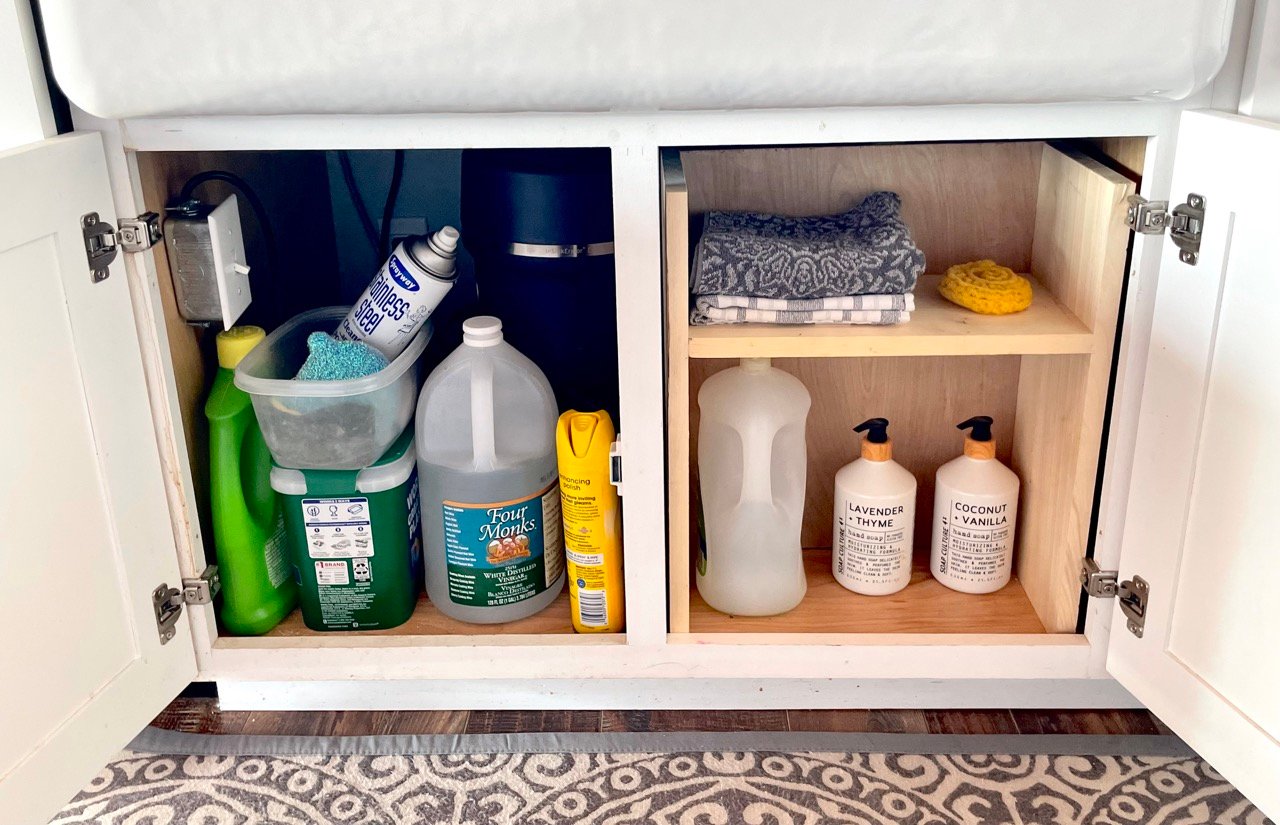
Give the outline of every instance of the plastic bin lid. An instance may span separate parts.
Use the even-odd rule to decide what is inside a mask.
[[[269,480],[274,491],[285,495],[340,495],[344,492],[372,494],[393,489],[406,483],[414,470],[416,459],[414,428],[412,421],[402,434],[375,464],[360,470],[290,469],[273,464]]]

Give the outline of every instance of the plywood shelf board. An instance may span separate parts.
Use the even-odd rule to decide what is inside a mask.
[[[1020,504],[1018,574],[1044,625],[1054,632],[1075,628],[1081,595],[1076,577],[1088,547],[1119,310],[1130,236],[1123,222],[1127,196],[1136,191],[1132,180],[1072,147],[1054,145],[1043,152],[1033,248],[1033,269],[1058,298],[1092,329],[1096,341],[1093,356],[1033,357],[1022,358],[1013,467],[1024,481]]]
[[[831,550],[824,548],[804,551],[808,591],[802,604],[788,613],[770,617],[729,616],[714,610],[694,591],[690,601],[690,633],[857,634],[893,633],[914,634],[1042,634],[1046,631],[1017,579],[1013,579],[1003,590],[983,595],[962,594],[944,587],[930,576],[926,564],[916,564],[909,586],[895,595],[875,597],[856,594],[843,588],[831,574]]]
[[[921,278],[915,291],[916,309],[907,323],[890,326],[733,324],[689,327],[688,355],[692,358],[920,356],[939,355],[1068,354],[1090,353],[1096,344],[1091,330],[1053,295],[1049,288],[1032,277],[1034,303],[1022,312],[1001,316],[980,315],[947,301],[937,291],[941,275],[927,275]]]
[[[272,630],[258,639],[282,639],[341,640],[344,644],[356,640],[367,640],[401,637],[561,637],[577,639],[606,636],[625,638],[620,634],[575,634],[570,617],[569,596],[567,586],[557,599],[537,614],[518,621],[496,624],[471,624],[455,620],[442,613],[424,594],[420,596],[412,616],[404,625],[384,630],[350,631],[314,631],[306,627],[300,609],[294,611]],[[239,639],[225,636],[226,640],[252,643],[252,639]]]
[[[687,292],[689,228],[688,193],[678,153],[670,152],[663,155],[662,182],[663,283],[666,302],[668,446],[668,540],[670,548],[682,548],[678,553],[668,554],[668,629],[677,632],[687,631],[688,613],[687,581],[690,574],[687,532],[691,523],[689,466],[691,445],[687,412],[690,403]]]

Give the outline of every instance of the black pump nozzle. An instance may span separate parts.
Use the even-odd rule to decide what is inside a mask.
[[[969,436],[970,440],[981,442],[992,441],[991,425],[993,424],[993,419],[989,416],[974,416],[958,424],[956,428],[962,430],[971,429]]]
[[[889,439],[887,434],[888,420],[884,418],[873,418],[865,421],[853,428],[855,432],[868,432],[867,441],[878,444],[888,443]]]

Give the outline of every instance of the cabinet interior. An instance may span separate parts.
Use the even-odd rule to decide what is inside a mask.
[[[676,634],[793,634],[798,644],[819,634],[902,633],[1038,634],[1076,632],[1080,607],[1079,566],[1088,549],[1130,235],[1123,224],[1125,202],[1141,164],[1145,138],[1065,143],[1037,141],[801,147],[668,151],[664,156],[664,227],[668,330],[669,510],[669,630]],[[808,462],[803,534],[809,590],[801,606],[779,617],[732,617],[710,609],[698,596],[693,577],[698,549],[697,392],[706,377],[749,356],[775,358],[774,365],[799,377],[814,399],[807,423]],[[701,214],[711,210],[757,211],[791,215],[827,214],[845,210],[879,188],[900,193],[904,216],[931,272],[916,286],[917,309],[908,323],[894,327],[790,327],[756,324],[690,327],[688,268]],[[934,473],[962,449],[955,423],[977,413],[994,416],[998,456],[1022,478],[1013,581],[998,593],[976,596],[950,591],[928,576]],[[853,425],[874,415],[890,418],[896,458],[919,482],[912,583],[893,596],[869,597],[846,591],[830,575],[833,475],[858,454]],[[984,317],[953,306],[936,295],[937,278],[950,265],[987,257],[1033,278],[1033,307],[1013,316]]]
[[[160,213],[193,174],[218,169],[238,175],[252,187],[266,208],[275,239],[275,250],[270,249],[256,216],[241,197],[241,219],[249,262],[262,273],[253,277],[254,302],[239,323],[257,323],[269,331],[298,312],[318,306],[353,303],[383,260],[366,242],[341,171],[338,152],[313,151],[136,152],[138,178],[146,209]],[[208,432],[202,408],[216,367],[214,336],[221,326],[190,325],[180,316],[165,246],[160,242],[151,251],[157,275],[162,325],[173,365],[173,385],[185,440],[196,513],[184,512],[177,519],[199,522],[200,545],[180,540],[180,552],[190,553],[191,570],[216,561],[209,515]],[[444,615],[421,593],[412,619],[391,630],[319,633],[306,628],[298,609],[262,638],[219,636],[216,646],[236,649],[323,646],[325,638],[359,638],[396,637],[404,644],[448,644],[448,637],[466,637],[467,644],[509,644],[512,637],[554,637],[554,644],[625,644],[625,634],[576,635],[572,629],[567,586],[558,599],[540,613],[516,622],[487,625],[461,623]],[[412,234],[421,218],[433,228],[460,223],[461,150],[416,150],[406,152],[405,170],[392,226],[393,235]],[[464,247],[460,249],[458,283],[435,314],[439,321],[419,375],[423,376],[461,341],[460,321],[475,310],[476,293],[473,262]],[[391,151],[349,152],[354,176],[375,223],[380,222],[392,161]],[[196,195],[214,203],[237,190],[217,181],[202,185]],[[177,534],[193,534],[183,526]]]

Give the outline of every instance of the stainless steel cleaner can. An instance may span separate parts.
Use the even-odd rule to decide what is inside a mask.
[[[362,341],[380,352],[392,361],[406,348],[453,285],[456,278],[456,250],[460,234],[454,227],[446,226],[432,235],[407,239],[398,245],[334,333],[338,340]]]

